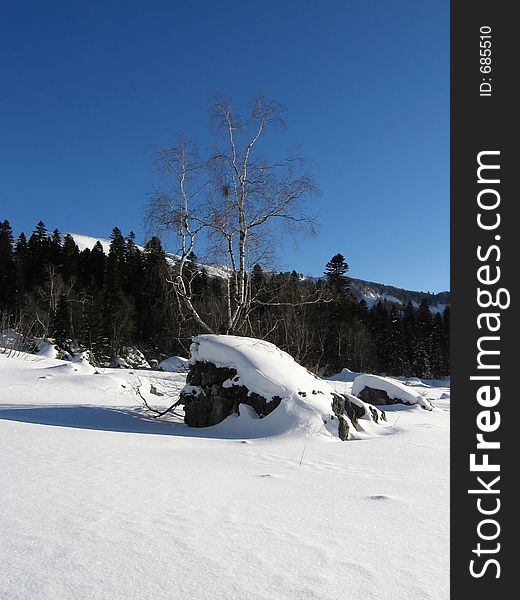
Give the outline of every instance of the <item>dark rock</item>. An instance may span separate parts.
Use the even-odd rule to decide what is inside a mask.
[[[379,419],[379,416],[377,411],[371,406],[368,407],[371,413],[373,419],[375,423],[378,423]]]
[[[375,405],[380,405],[405,404],[409,404],[402,400],[390,398],[386,392],[382,390],[374,389],[366,386],[357,395],[360,399],[367,403]]]
[[[236,369],[217,367],[212,363],[208,362],[197,362],[191,365],[187,377],[187,384],[194,386],[209,386],[213,384],[220,384],[229,379],[234,379],[237,375]]]
[[[339,438],[343,441],[347,441],[349,434],[349,425],[347,419],[343,416],[339,418],[338,434]]]
[[[347,398],[346,402],[346,406],[348,402],[348,408],[347,413],[351,419],[352,421],[352,418],[350,412],[352,412],[354,417],[356,418],[356,420],[361,418],[365,416],[365,411],[364,407],[358,405],[352,402],[350,402]]]
[[[344,396],[334,395],[332,403],[332,409],[334,414],[339,417],[345,413],[345,400],[346,400]]]
[[[340,439],[344,440],[348,439],[349,427],[345,414],[347,416],[354,427],[357,428],[359,418],[365,416],[365,412],[364,408],[352,403],[345,395],[335,394],[333,398],[332,407],[333,413],[337,416],[339,421],[338,428],[338,434]]]
[[[233,399],[218,397],[209,397],[203,392],[197,395],[189,394],[180,398],[184,401],[185,419],[186,424],[192,427],[204,427],[218,423],[237,410],[237,404]]]
[[[195,362],[190,368],[187,378],[187,384],[199,389],[181,393],[181,400],[184,405],[185,415],[185,423],[192,427],[206,427],[219,423],[232,414],[238,414],[239,403],[251,406],[261,419],[271,413],[281,402],[281,397],[273,397],[271,401],[255,393],[251,393],[244,385],[232,385],[224,388],[224,382],[231,380],[238,381],[236,369],[217,367],[211,362]]]

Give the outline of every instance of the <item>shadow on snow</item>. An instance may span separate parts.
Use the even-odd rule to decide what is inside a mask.
[[[169,421],[154,419],[137,409],[113,407],[77,405],[32,405],[5,405],[0,405],[0,420],[47,425],[58,427],[70,427],[78,429],[92,429],[98,431],[115,431],[123,433],[143,433],[151,435],[172,435],[186,437],[221,437],[217,432],[198,429],[191,429],[181,422]]]
[[[235,439],[245,437],[229,431],[217,431],[214,427],[201,429],[190,428],[180,421],[155,419],[137,409],[113,407],[106,407],[83,405],[0,405],[0,420],[4,420],[44,425],[92,430],[155,435],[166,435],[182,437],[214,438],[219,439]]]

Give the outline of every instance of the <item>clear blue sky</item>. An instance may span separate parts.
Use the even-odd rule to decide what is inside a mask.
[[[284,145],[300,144],[300,151],[308,160],[322,194],[316,205],[320,214],[319,238],[301,241],[298,255],[289,247],[284,256],[284,266],[307,274],[320,275],[327,260],[338,251],[346,256],[352,276],[419,290],[440,291],[449,288],[449,2],[407,0],[267,1],[138,1],[41,2],[3,2],[0,23],[0,219],[8,218],[16,232],[30,232],[40,218],[51,228],[107,237],[114,225],[143,237],[143,208],[154,179],[151,167],[152,148],[173,143],[179,131],[198,139],[201,147],[208,143],[208,94],[219,91],[245,104],[260,90],[287,106],[287,130],[282,138]]]

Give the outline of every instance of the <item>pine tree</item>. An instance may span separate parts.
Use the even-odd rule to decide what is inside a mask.
[[[451,331],[450,326],[450,308],[448,305],[443,312],[443,348],[447,370],[445,373],[449,375],[451,371],[450,356],[450,335]]]
[[[433,319],[432,314],[430,310],[428,301],[425,297],[422,301],[417,311],[416,318],[416,327],[417,335],[427,344],[431,335],[432,331]]]
[[[429,379],[432,377],[429,353],[423,341],[419,339],[416,343],[414,349],[413,363],[412,366],[414,375],[420,378]]]
[[[110,239],[111,239],[110,247],[109,252],[109,257],[111,256],[121,264],[124,264],[127,252],[127,244],[119,228],[115,227],[112,231]]]
[[[79,261],[80,254],[79,249],[71,235],[67,234],[64,238],[62,252],[62,270],[63,276],[66,281],[70,281],[73,277],[77,278],[79,271],[80,259]]]
[[[331,259],[326,265],[324,274],[325,274],[328,285],[335,293],[341,294],[345,293],[348,289],[350,281],[345,275],[348,271],[349,267],[343,255],[339,253],[334,256]]]
[[[356,307],[356,316],[365,324],[368,320],[369,311],[367,303],[364,298],[361,298],[357,304]]]
[[[395,305],[393,305],[390,312],[389,319],[386,346],[386,361],[388,370],[390,374],[397,375],[403,374],[405,361],[405,351],[401,320]]]
[[[58,229],[54,229],[49,244],[49,262],[56,266],[60,266],[62,261],[62,246],[61,235]]]
[[[135,241],[136,237],[135,233],[132,229],[127,236],[126,239],[127,249],[131,254],[131,252],[136,246]]]
[[[108,326],[110,327],[111,313],[113,316],[122,305],[125,280],[126,268],[125,260],[126,258],[126,243],[119,228],[115,227],[112,232],[109,252],[106,263],[105,292],[105,302],[107,313]]]
[[[48,271],[50,247],[50,242],[45,225],[42,221],[39,221],[36,226],[28,241],[28,257],[29,263],[25,274],[28,287],[32,289],[34,285],[41,285]]]
[[[127,247],[126,268],[126,288],[127,293],[133,296],[138,296],[142,294],[144,286],[145,272],[145,263],[143,254],[136,245],[130,245]]]
[[[54,337],[56,344],[63,349],[68,349],[71,339],[71,334],[72,330],[71,323],[71,317],[69,305],[66,294],[61,294],[58,301],[55,314],[54,314],[51,322],[50,331],[52,337]]]
[[[432,332],[430,346],[430,357],[431,371],[434,378],[439,378],[447,374],[449,370],[444,349],[444,333],[443,320],[440,313],[437,312],[433,319]]]
[[[402,330],[404,350],[403,353],[403,375],[412,375],[415,352],[414,348],[416,340],[416,325],[415,310],[411,301],[409,300],[406,305],[402,320]]]
[[[28,284],[30,265],[28,243],[25,235],[22,231],[17,240],[14,253],[15,263],[15,291],[17,308],[22,309],[26,300],[26,293],[28,288]]]
[[[106,274],[105,283],[108,295],[112,297],[114,302],[119,302],[121,295],[122,297],[126,252],[126,244],[120,230],[116,227],[112,231],[110,247],[106,264]]]
[[[192,285],[195,296],[202,299],[206,297],[208,293],[209,283],[209,279],[208,274],[206,268],[202,267],[203,268],[198,269],[193,281]]]
[[[144,250],[144,282],[143,297],[145,301],[142,313],[141,330],[146,341],[154,341],[154,349],[158,349],[156,345],[173,324],[168,322],[169,306],[167,295],[168,287],[167,280],[170,276],[170,269],[166,260],[166,256],[158,237],[152,237],[146,244]]]
[[[264,281],[264,274],[262,269],[259,264],[255,264],[252,271],[252,285],[255,291],[260,289]]]
[[[111,357],[115,355],[123,341],[126,333],[125,322],[125,307],[123,286],[124,276],[123,278],[125,251],[125,241],[119,230],[116,227],[113,231],[112,240],[109,253],[106,264],[106,271],[104,285],[104,329],[106,337],[110,340],[110,349]]]
[[[432,378],[432,373],[431,368],[433,317],[429,307],[428,298],[423,298],[415,314],[415,322],[412,340],[411,339],[412,365],[412,370],[414,375],[421,378]]]
[[[103,250],[102,244],[98,240],[91,251],[89,257],[89,264],[90,262],[89,270],[90,272],[89,285],[94,285],[98,288],[102,287],[104,283],[107,258]]]
[[[3,310],[12,309],[15,301],[15,288],[16,282],[13,242],[13,236],[11,227],[8,221],[6,220],[0,224],[0,317]]]
[[[388,372],[389,368],[389,350],[388,345],[390,320],[386,302],[378,301],[373,307],[371,311],[371,323],[372,335],[376,350],[376,360],[377,370],[382,373]]]
[[[111,357],[110,352],[110,341],[106,333],[104,323],[104,300],[102,291],[94,287],[86,287],[81,296],[81,302],[82,312],[79,325],[79,340],[82,346],[92,352],[96,361],[101,364],[109,361]]]

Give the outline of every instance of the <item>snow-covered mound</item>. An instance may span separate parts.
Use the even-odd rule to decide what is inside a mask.
[[[326,378],[329,381],[352,382],[361,374],[358,372],[353,372],[347,368],[343,368],[340,372]]]
[[[412,386],[423,385],[423,381],[419,378],[414,376],[410,377],[396,377],[397,381],[403,381],[401,382],[408,386]]]
[[[432,406],[429,401],[413,389],[395,380],[379,376],[367,374],[364,374],[357,377],[354,381],[352,388],[352,394],[356,396],[360,395],[364,388],[368,388],[382,391],[386,393],[389,398],[405,404],[414,405],[416,404],[428,410],[432,410]]]
[[[142,353],[135,347],[126,346],[121,348],[119,355],[113,358],[110,364],[110,367],[115,368],[140,369],[150,369],[150,365]]]
[[[35,338],[32,341],[31,347],[32,353],[40,357],[54,359],[71,360],[72,358],[70,353],[57,346],[53,340],[48,338]]]
[[[56,359],[61,358],[59,351],[56,346],[51,341],[44,338],[39,338],[35,340],[36,349],[35,354],[41,357]]]
[[[265,437],[285,433],[304,435],[323,435],[336,438],[338,434],[338,419],[334,416],[332,406],[333,400],[339,396],[329,384],[314,375],[297,363],[290,355],[268,342],[252,338],[220,335],[201,335],[194,338],[190,351],[190,364],[203,363],[211,363],[218,368],[233,369],[237,373],[235,377],[224,382],[223,387],[244,386],[249,391],[247,395],[257,395],[269,402],[280,402],[274,410],[260,419],[249,406],[241,404],[239,417],[231,416],[215,427],[236,429],[243,427],[248,435],[254,430]],[[187,385],[183,393],[195,396],[203,393],[201,386]],[[372,414],[369,408],[358,398],[355,404],[366,409],[362,418],[372,422]],[[350,432],[350,437],[359,437],[351,421],[345,416]]]
[[[189,371],[189,362],[186,358],[178,356],[173,356],[165,359],[161,361],[157,364],[156,369],[162,371],[166,372],[181,373]]]
[[[74,370],[80,372],[85,373],[92,374],[96,372],[96,368],[92,363],[94,362],[90,351],[84,351],[71,358],[71,364]]]

